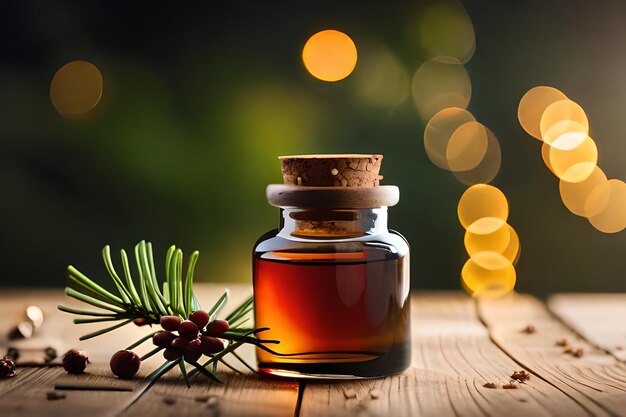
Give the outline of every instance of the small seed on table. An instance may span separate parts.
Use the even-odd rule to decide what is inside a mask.
[[[493,382],[488,382],[484,384],[483,383],[483,387],[490,389],[495,389],[497,388],[497,384]]]
[[[515,383],[514,381],[510,381],[509,383],[502,386],[503,389],[518,389],[518,387]]]
[[[569,344],[568,340],[565,338],[564,338],[556,341],[555,345],[561,347],[567,347]]]
[[[372,399],[378,399],[380,396],[381,395],[381,391],[377,389],[374,389],[370,391],[370,395]]]
[[[523,383],[529,380],[530,378],[530,374],[523,370],[519,371],[516,371],[509,377],[513,380]]]
[[[357,394],[355,390],[350,389],[348,390],[344,390],[344,397],[347,399],[356,398],[357,396]]]

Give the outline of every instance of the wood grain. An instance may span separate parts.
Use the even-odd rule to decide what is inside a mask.
[[[43,345],[56,338],[69,347],[85,348],[94,363],[89,365],[87,374],[76,376],[66,374],[60,367],[19,368],[17,377],[0,379],[0,400],[3,404],[2,416],[62,416],[89,413],[91,417],[145,415],[156,417],[173,415],[234,416],[301,416],[306,417],[347,415],[396,416],[617,416],[626,415],[626,365],[605,351],[616,341],[606,336],[613,329],[623,335],[623,321],[606,319],[620,312],[618,297],[611,302],[564,296],[554,297],[549,304],[563,320],[551,315],[544,304],[532,297],[518,295],[502,300],[481,302],[477,311],[475,300],[458,293],[420,293],[412,298],[413,364],[407,372],[385,378],[344,382],[295,382],[261,378],[253,374],[239,375],[227,369],[220,370],[224,385],[210,383],[201,375],[196,376],[192,388],[187,389],[177,368],[139,397],[145,384],[141,378],[163,362],[157,355],[143,364],[139,376],[130,381],[121,381],[112,376],[107,365],[110,355],[151,329],[128,326],[93,341],[77,342],[78,335],[97,329],[97,324],[83,327],[71,324],[71,316],[56,311],[56,304],[69,302],[60,291],[14,291],[0,293],[0,333],[4,334],[28,304],[34,303],[45,309],[47,321],[36,339],[28,342]],[[197,293],[201,302],[208,305],[219,297],[223,285],[199,285]],[[514,371],[522,369],[532,372],[531,380],[511,390],[502,389]],[[250,286],[232,287],[230,307],[234,306],[251,293]],[[572,346],[585,352],[580,359],[566,353],[554,343],[564,337]],[[249,362],[254,362],[254,350],[247,347],[241,352]],[[48,392],[64,393],[65,399],[46,400]],[[76,385],[86,387],[91,390],[54,389]],[[530,334],[521,331],[530,323],[538,332]],[[498,384],[496,389],[482,387],[487,382]],[[6,347],[7,340],[0,338],[0,345]],[[150,349],[149,341],[142,349]],[[591,343],[576,333],[589,338]]]
[[[509,382],[509,376],[521,367],[492,343],[486,330],[476,315],[474,302],[465,295],[435,294],[414,297],[412,306],[413,342],[413,367],[403,374],[382,379],[330,384],[305,384],[300,416],[338,416],[348,414],[382,416],[458,416],[501,415],[538,416],[559,415],[568,416],[589,415],[586,411],[574,401],[553,386],[539,378],[534,378],[517,389],[505,390],[500,387]],[[497,390],[482,387],[488,382],[495,382],[498,386]]]
[[[626,362],[626,294],[555,294],[548,299],[547,305],[550,310],[570,327],[590,342],[610,353],[620,361]]]
[[[125,412],[114,415],[129,416],[133,415],[154,416],[168,415],[201,416],[262,416],[293,417],[298,398],[298,384],[294,382],[263,379],[254,375],[243,376],[232,373],[223,373],[219,375],[224,384],[209,383],[202,375],[194,376],[191,388],[187,388],[181,380],[180,375],[175,372],[157,383],[154,387],[142,396]]]
[[[85,350],[93,363],[88,365],[86,374],[76,375],[66,374],[60,366],[38,368],[20,367],[13,378],[0,379],[0,401],[10,403],[8,407],[3,409],[2,416],[65,416],[86,412],[93,416],[114,416],[150,413],[156,416],[173,414],[238,416],[273,415],[293,415],[298,399],[298,383],[260,379],[254,375],[242,377],[229,370],[221,369],[224,385],[211,384],[202,376],[197,376],[191,389],[187,389],[177,368],[145,393],[143,378],[163,363],[163,358],[158,354],[143,362],[139,374],[131,381],[118,380],[109,370],[108,362],[112,353],[125,347],[143,335],[154,331],[148,327],[140,328],[130,325],[100,337],[83,342],[78,341],[79,336],[97,329],[98,325],[75,326],[71,321],[73,316],[59,312],[56,308],[57,304],[80,306],[75,300],[64,297],[62,290],[41,290],[36,292],[15,290],[4,292],[0,297],[0,316],[7,318],[0,322],[0,332],[6,334],[14,322],[20,319],[26,306],[34,302],[43,309],[46,315],[46,322],[37,337],[29,340],[11,341],[11,345],[19,347],[26,345],[50,345],[50,340],[57,341],[61,353],[73,346]],[[195,293],[204,305],[211,305],[221,296],[224,285],[199,285]],[[251,294],[251,287],[242,285],[233,285],[229,297],[231,310]],[[249,363],[255,364],[254,350],[247,345],[237,351]],[[146,353],[153,347],[149,341],[135,350],[140,354]],[[65,399],[47,400],[47,393],[63,394]],[[236,361],[230,360],[231,365],[243,372],[247,372],[246,368]],[[174,409],[168,405],[170,398],[178,404]],[[85,390],[74,390],[69,387],[83,387]],[[3,345],[7,345],[8,340],[4,338]]]
[[[551,315],[543,303],[533,297],[515,294],[504,299],[480,301],[479,313],[486,324],[493,340],[508,354],[537,377],[547,382],[574,400],[590,414],[621,416],[626,415],[626,368],[613,357],[584,340],[555,317]],[[564,338],[574,350],[582,349],[583,357],[576,357],[566,351],[565,347],[556,344]],[[522,330],[531,323],[536,329],[536,333],[528,334]]]
[[[93,372],[77,376],[68,376],[61,367],[41,368],[20,368],[16,377],[10,379],[10,383],[16,384],[10,389],[6,389],[5,380],[1,380],[0,400],[3,416],[68,416],[73,414],[102,416],[107,415],[117,409],[132,396],[132,392],[126,391],[79,391],[55,390],[55,384],[61,381],[76,383],[101,384],[106,380],[107,385],[120,383],[114,377],[104,371],[103,366],[96,366]],[[52,401],[46,397],[49,393],[64,397]],[[136,380],[133,385],[137,386],[140,380]]]

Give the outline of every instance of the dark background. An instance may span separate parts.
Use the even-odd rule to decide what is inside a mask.
[[[104,245],[130,250],[140,238],[153,241],[160,261],[168,244],[175,243],[186,251],[201,250],[196,277],[208,281],[251,281],[250,250],[257,237],[277,225],[277,212],[264,201],[265,184],[281,182],[278,155],[305,153],[384,153],[384,183],[401,186],[401,203],[390,210],[390,225],[404,234],[412,245],[412,285],[417,288],[460,288],[459,272],[467,257],[463,248],[463,231],[456,218],[456,204],[465,187],[427,159],[422,145],[423,126],[410,96],[394,106],[372,105],[358,92],[363,85],[361,60],[352,75],[339,83],[325,83],[310,77],[299,58],[306,39],[319,30],[333,28],[347,32],[356,43],[361,58],[372,44],[391,52],[411,76],[427,56],[414,35],[419,16],[433,2],[276,2],[258,1],[228,2],[118,1],[63,2],[3,1],[0,11],[0,246],[2,253],[1,285],[65,285],[64,269],[69,262],[96,279],[105,275],[99,252]],[[610,178],[626,178],[626,47],[626,7],[617,2],[557,1],[496,2],[463,1],[474,26],[477,50],[466,66],[474,88],[469,110],[498,136],[502,150],[502,169],[493,183],[504,191],[510,203],[510,221],[523,243],[516,289],[540,294],[557,291],[626,291],[626,232],[607,236],[569,212],[559,200],[558,181],[541,162],[540,143],[521,130],[516,115],[518,101],[529,88],[543,84],[556,86],[585,108],[600,155],[599,164]],[[57,114],[49,99],[50,79],[61,66],[75,58],[93,62],[104,75],[103,99],[87,120],[69,121]]]

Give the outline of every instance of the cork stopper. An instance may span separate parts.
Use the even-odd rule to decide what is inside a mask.
[[[389,185],[380,185],[381,175],[379,175],[383,156],[379,154],[335,154],[333,155],[305,155],[280,157],[284,184],[270,184],[267,188],[266,193],[269,204],[279,207],[297,207],[323,209],[350,208],[371,208],[396,205],[399,200],[399,192],[398,187]]]
[[[284,156],[280,157],[283,180],[284,184],[300,186],[336,187],[378,187],[382,178],[379,174],[383,157],[379,154],[330,154],[328,155],[310,155]]]

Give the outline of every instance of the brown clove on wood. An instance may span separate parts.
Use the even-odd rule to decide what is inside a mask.
[[[556,341],[555,345],[561,347],[565,347],[569,346],[569,341],[565,338],[564,338]]]
[[[524,383],[530,379],[530,374],[525,371],[526,370],[522,370],[520,371],[516,371],[509,377],[513,380],[517,381],[521,383]]]

